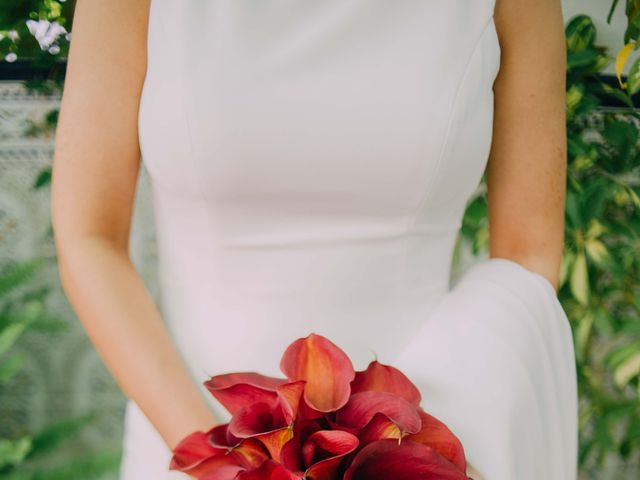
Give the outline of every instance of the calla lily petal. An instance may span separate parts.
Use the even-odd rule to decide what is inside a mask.
[[[287,380],[273,377],[266,376],[253,372],[236,372],[238,373],[223,374],[214,376],[202,383],[214,397],[233,415],[241,408],[252,403],[260,401],[272,401],[277,398],[276,388],[280,385],[287,382]]]
[[[444,423],[422,410],[419,410],[419,414],[422,420],[422,427],[420,431],[414,434],[407,435],[405,439],[425,444],[432,447],[448,460],[456,465],[463,471],[466,469],[466,462],[464,450],[461,442]]]
[[[374,416],[369,423],[362,428],[358,434],[358,437],[362,446],[378,440],[390,438],[392,439],[401,440],[403,436],[403,433],[396,423],[395,423],[385,414],[378,412]]]
[[[280,463],[290,471],[304,475],[303,471],[306,467],[302,457],[302,444],[315,432],[323,429],[317,420],[310,420],[298,418],[293,425],[294,435],[292,439],[283,446],[280,457]]]
[[[228,428],[230,433],[236,437],[241,438],[246,438],[281,428],[288,425],[285,421],[279,404],[272,404],[264,402],[255,402],[240,409],[232,417]]]
[[[344,480],[462,480],[468,480],[466,474],[427,445],[404,440],[400,444],[391,438],[370,443],[357,453],[344,476]]]
[[[330,418],[326,417],[324,418],[331,430],[340,430],[348,432],[354,435],[359,436],[360,431],[362,430],[360,427],[356,428],[347,426],[343,424],[338,423]]]
[[[272,460],[267,460],[257,469],[240,473],[236,478],[236,480],[300,480],[301,477],[289,472],[280,464]]]
[[[342,425],[353,428],[362,428],[370,422],[376,413],[383,413],[400,428],[403,433],[416,433],[420,430],[422,422],[417,408],[403,398],[391,393],[379,391],[364,391],[352,395],[345,406],[336,412],[336,422]]]
[[[213,447],[208,443],[208,439],[203,437],[197,432],[188,436],[175,448],[169,469],[184,472],[197,478],[207,478],[211,480],[220,480],[233,479],[238,472],[248,468],[255,468],[268,458],[266,450],[256,441],[250,440],[243,442],[236,447],[220,449]],[[205,445],[210,445],[207,453]]]
[[[254,438],[260,441],[268,450],[271,458],[279,459],[281,449],[294,435],[293,428],[285,421],[279,404],[273,405],[262,402],[258,402],[242,408],[233,416],[229,425],[229,431],[234,435],[241,438]]]
[[[359,442],[357,437],[347,432],[338,430],[321,430],[313,433],[306,441],[303,446],[302,451],[304,461],[309,467],[305,473],[304,479],[317,480],[331,480],[335,478],[338,467],[343,457],[355,450],[358,446]]]
[[[288,427],[284,427],[277,430],[258,435],[255,437],[263,443],[269,452],[272,459],[280,459],[283,447],[294,437],[294,432],[292,428]]]
[[[351,388],[352,394],[364,391],[372,390],[388,392],[395,394],[403,398],[413,405],[419,407],[421,400],[421,394],[417,387],[413,384],[405,374],[393,366],[382,364],[375,360],[368,365],[366,370],[357,372],[355,377],[351,384]]]
[[[196,431],[188,435],[179,442],[174,448],[172,457],[169,469],[193,469],[206,460],[214,456],[225,452],[227,449],[214,446],[209,443],[209,432]]]
[[[268,453],[263,444],[258,440],[254,438],[244,439],[239,445],[234,447],[230,453],[234,455],[238,459],[238,463],[244,467],[244,468],[249,470],[257,468],[265,461],[269,458]]]
[[[279,385],[276,388],[277,393],[281,403],[283,412],[287,423],[292,423],[298,415],[299,408],[302,400],[302,396],[306,382],[304,381],[297,381],[295,382],[290,382]]]
[[[211,446],[222,449],[231,447],[235,445],[239,442],[233,436],[229,434],[228,429],[228,422],[223,424],[217,425],[210,430],[208,434],[208,441]]]
[[[298,339],[288,346],[281,359],[280,366],[282,372],[292,381],[305,380],[304,398],[310,407],[322,412],[329,412],[337,410],[347,402],[350,394],[350,383],[355,377],[355,371],[351,361],[346,353],[326,338],[312,333],[306,337]]]
[[[317,410],[309,405],[305,399],[304,394],[303,395],[300,402],[298,408],[298,417],[307,420],[316,420],[321,418],[325,416],[325,412]]]
[[[237,477],[238,473],[245,471],[243,467],[234,462],[233,458],[222,455],[223,456],[213,457],[202,464],[199,469],[183,470],[182,471],[200,480],[232,480]]]

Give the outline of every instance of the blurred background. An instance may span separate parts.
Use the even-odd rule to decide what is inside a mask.
[[[95,352],[59,286],[50,220],[49,186],[56,122],[72,28],[74,0],[0,0],[0,479],[117,479],[125,399]],[[559,297],[573,328],[580,388],[580,479],[640,479],[640,181],[639,116],[640,64],[638,45],[640,34],[640,0],[563,0],[568,57],[566,106],[567,110],[568,160],[565,248]],[[146,170],[141,166],[131,238],[131,257],[152,294],[156,295],[154,231]],[[455,252],[453,275],[458,275],[473,258],[488,252],[485,180],[469,202]]]

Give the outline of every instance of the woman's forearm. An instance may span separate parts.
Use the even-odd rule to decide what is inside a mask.
[[[205,430],[220,422],[212,412],[187,369],[168,332],[153,300],[128,255],[121,246],[105,237],[85,235],[71,240],[59,241],[57,245],[59,274],[65,292],[93,344],[123,392],[137,404],[154,425],[168,446],[172,448],[187,434],[196,430]]]

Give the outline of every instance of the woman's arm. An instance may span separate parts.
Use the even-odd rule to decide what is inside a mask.
[[[51,209],[60,276],[65,292],[97,350],[124,393],[136,402],[154,425],[170,448],[174,448],[182,437],[195,430],[205,430],[218,423],[188,372],[166,329],[158,311],[129,257],[128,244],[132,211],[140,158],[137,125],[139,99],[146,69],[146,40],[149,0],[132,2],[125,0],[79,0],[76,5],[67,71],[56,134],[56,145],[53,163]]]
[[[566,76],[566,49],[563,20],[560,0],[496,0],[495,20],[502,52],[500,70],[494,85],[494,135],[487,168],[487,182],[489,205],[490,256],[508,258],[547,278],[557,291],[564,238],[564,222],[566,175],[566,121],[565,102]]]

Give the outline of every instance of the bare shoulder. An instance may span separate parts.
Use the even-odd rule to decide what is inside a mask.
[[[65,79],[58,120],[52,173],[51,214],[57,237],[74,237],[89,232],[104,235],[124,246],[128,238],[130,217],[139,167],[140,156],[137,125],[139,103],[147,65],[146,58],[149,0],[77,0],[71,27],[71,39]]]
[[[104,82],[111,80],[120,80],[124,77],[131,80],[144,74],[146,63],[146,46],[149,0],[137,0],[133,2],[126,0],[77,0],[71,26],[72,38],[67,65],[67,78],[65,82],[65,88],[79,82],[98,81],[96,88],[104,86]]]
[[[109,68],[132,69],[139,72],[145,64],[149,4],[150,0],[137,0],[133,2],[129,0],[77,0],[72,21],[71,29],[73,39],[69,54],[68,65],[72,75],[79,69],[90,70],[95,72]]]

